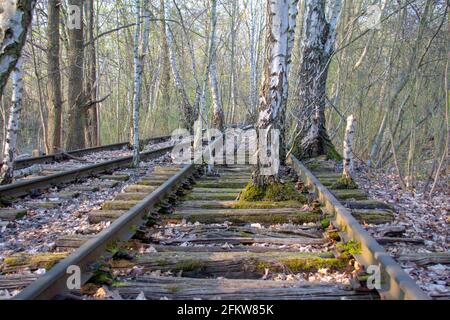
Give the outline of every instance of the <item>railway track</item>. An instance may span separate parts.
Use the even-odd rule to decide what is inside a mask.
[[[105,202],[100,210],[91,211],[88,215],[91,223],[110,221],[111,226],[94,236],[64,236],[57,241],[57,246],[62,253],[55,253],[42,259],[17,259],[16,264],[34,263],[36,267],[47,266],[49,270],[42,276],[3,276],[0,280],[0,288],[22,288],[16,299],[80,299],[88,297],[134,299],[139,296],[148,299],[378,299],[427,299],[428,297],[401,268],[360,225],[371,219],[385,219],[389,214],[385,204],[366,201],[354,191],[327,189],[312,172],[295,158],[291,158],[291,168],[284,171],[283,181],[295,184],[301,193],[297,201],[244,203],[235,199],[251,179],[251,166],[216,167],[216,176],[204,175],[204,168],[193,164],[184,166],[159,167],[136,183],[125,188],[113,201]],[[377,291],[367,288],[368,275],[363,267],[380,266],[381,284]],[[81,282],[85,285],[79,290],[68,290],[73,265],[82,270]],[[326,183],[332,172],[315,172]],[[343,203],[356,209],[351,212]]]
[[[0,186],[0,202],[8,204],[11,198],[16,198],[30,194],[34,195],[38,194],[47,189],[99,174],[108,172],[127,167],[132,163],[133,156],[126,156],[94,164],[81,166],[73,169],[53,173],[51,172],[43,177],[21,179],[20,181],[8,185]],[[173,146],[167,146],[155,150],[141,153],[141,160],[154,159],[170,151]],[[110,179],[117,180],[113,177],[109,176]]]
[[[70,157],[79,157],[96,152],[107,151],[121,150],[125,148],[130,148],[129,142],[124,142],[122,143],[112,144],[84,149],[69,151],[65,153],[60,153],[41,156],[37,157],[33,157],[21,159],[14,162],[14,166],[15,170],[23,169],[34,165],[45,164],[71,159]],[[170,140],[171,136],[161,136],[143,140],[141,145],[153,144],[162,142]]]

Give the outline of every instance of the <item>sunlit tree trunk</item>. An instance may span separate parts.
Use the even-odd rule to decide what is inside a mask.
[[[13,182],[14,174],[14,162],[16,150],[17,139],[17,135],[19,127],[19,120],[22,108],[23,90],[23,84],[22,80],[23,76],[22,65],[22,59],[20,57],[12,74],[12,81],[13,91],[12,102],[9,115],[9,119],[7,133],[4,148],[4,157],[0,172],[0,184],[8,184]]]
[[[230,96],[231,108],[228,119],[231,124],[235,124],[235,116],[238,105],[237,75],[236,68],[236,43],[238,30],[240,22],[236,17],[239,13],[238,0],[232,0],[231,17],[231,43],[230,72],[231,76],[230,83]]]
[[[68,33],[68,91],[68,107],[69,111],[68,122],[68,132],[66,148],[70,150],[85,148],[86,144],[85,129],[86,118],[84,88],[84,76],[83,72],[84,66],[84,50],[83,23],[81,23],[79,28],[69,28]],[[83,21],[83,0],[70,0],[69,4],[78,7],[80,11],[81,21]]]
[[[190,103],[178,68],[175,49],[174,46],[174,38],[173,33],[171,28],[170,15],[170,8],[169,1],[166,0],[164,4],[164,16],[166,27],[166,34],[169,51],[170,58],[172,71],[174,77],[175,85],[180,96],[181,100],[181,109],[183,116],[183,123],[187,129],[192,133],[194,121],[194,112],[192,107]]]
[[[169,53],[169,49],[167,41],[166,24],[163,18],[161,22],[161,32],[160,30],[162,45],[161,43],[162,63],[161,80],[160,82],[159,91],[161,95],[162,109],[167,110],[170,106],[170,102],[171,100],[169,87],[171,79],[171,67]],[[168,115],[165,111],[161,115],[163,118],[164,124],[164,128],[167,124],[167,131],[169,127],[168,119]],[[160,0],[160,9],[163,16],[164,14],[164,10],[165,0]]]
[[[257,102],[257,77],[256,54],[257,47],[256,42],[256,12],[254,2],[256,0],[250,0],[249,6],[250,20],[250,58],[250,72],[249,95],[249,103],[250,107],[247,113],[246,118],[247,123],[253,122],[254,115],[256,114]]]
[[[212,98],[213,100],[213,120],[212,122],[213,126],[223,132],[224,126],[224,115],[222,103],[221,94],[218,81],[217,70],[217,47],[216,43],[217,15],[217,0],[211,0],[211,33],[210,37],[211,53],[210,77]]]
[[[0,4],[0,83],[0,99],[2,98],[4,89],[8,80],[9,76],[14,69],[21,55],[22,49],[26,41],[27,31],[32,21],[33,12],[36,2],[35,0],[18,0],[14,1],[2,1]]]
[[[350,115],[347,120],[347,125],[345,133],[344,143],[343,158],[344,158],[343,163],[343,179],[350,181],[352,180],[353,168],[354,168],[353,161],[353,146],[355,131],[355,124],[356,120],[354,116]]]
[[[94,36],[94,29],[95,25],[94,14],[94,0],[87,0],[85,3],[86,7],[87,33],[88,42],[87,51],[87,68],[86,91],[86,98],[89,102],[90,107],[86,110],[87,124],[86,129],[89,147],[96,146],[100,144],[98,133],[99,133],[98,109],[98,105],[94,102],[97,100],[97,71],[96,50],[96,46]]]
[[[145,58],[148,48],[150,28],[150,14],[148,6],[149,0],[144,0],[144,17],[145,15],[144,31],[141,39],[141,0],[136,0],[135,4],[136,24],[134,42],[134,85],[133,108],[133,166],[139,166],[139,155],[140,151],[139,140],[139,120],[142,91],[142,85],[143,71]]]
[[[48,25],[47,30],[48,40],[47,59],[48,81],[48,109],[49,107],[47,128],[48,132],[48,148],[50,153],[54,153],[62,148],[62,103],[61,80],[60,57],[60,18],[61,4],[60,0],[48,0]]]
[[[282,164],[285,164],[287,152],[286,147],[286,116],[287,104],[289,92],[289,75],[290,67],[292,60],[292,52],[294,47],[295,41],[295,32],[297,23],[298,5],[298,0],[291,0],[289,4],[288,25],[287,54],[286,52],[286,71],[284,75],[285,79],[283,81],[283,105],[281,111],[280,122],[280,137],[281,141],[280,146],[280,160]]]
[[[299,157],[315,157],[321,155],[327,155],[332,158],[339,158],[339,157],[327,133],[325,121],[326,93],[326,85],[330,60],[334,49],[336,34],[336,28],[340,15],[342,7],[342,0],[328,1],[330,15],[328,19],[326,17],[326,1],[322,0],[311,0],[305,2],[305,11],[303,19],[303,30],[301,42],[300,63],[300,71],[298,75],[298,80],[299,86],[298,91],[297,104],[295,111],[298,119],[301,123],[298,127],[303,128],[295,147],[294,154]]]
[[[289,40],[291,36],[290,27],[290,17],[296,10],[297,1],[293,0],[267,0],[267,16],[266,43],[266,54],[264,62],[264,69],[262,86],[260,95],[259,114],[257,125],[259,146],[258,149],[258,164],[253,176],[255,186],[265,186],[278,182],[278,172],[272,172],[271,174],[263,173],[264,170],[261,159],[267,155],[261,154],[267,150],[261,150],[262,143],[266,137],[262,136],[264,130],[280,130],[285,121],[280,120],[283,115],[283,109],[286,105],[284,101],[286,97],[285,91],[287,87],[287,80],[289,49],[290,45]],[[276,150],[277,147],[284,148],[283,146],[278,146],[270,139],[274,137],[269,133],[270,138],[267,138],[267,146],[272,149],[276,156],[272,161],[278,161],[279,150]],[[269,165],[275,166],[274,162]]]

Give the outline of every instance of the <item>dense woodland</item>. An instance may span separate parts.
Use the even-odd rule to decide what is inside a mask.
[[[15,156],[30,154],[33,148],[49,153],[125,141],[137,143],[136,139],[167,134],[179,127],[191,129],[195,119],[200,118],[207,124],[222,129],[227,124],[256,124],[258,128],[276,127],[283,131],[283,154],[292,153],[304,157],[323,155],[337,157],[342,154],[344,134],[348,116],[354,115],[356,125],[353,156],[373,168],[395,168],[405,189],[413,187],[416,180],[427,180],[430,187],[448,167],[449,133],[449,114],[448,78],[450,22],[449,0],[348,0],[344,1],[308,0],[187,0],[42,0],[34,1],[16,0],[17,8],[25,12],[18,23],[26,29],[14,39],[16,30],[9,24],[14,13],[8,1],[1,1],[0,18],[0,98],[2,157],[7,158],[6,140],[9,119],[19,92],[20,117]],[[77,15],[72,6],[78,6],[82,20],[79,29],[70,27]]]

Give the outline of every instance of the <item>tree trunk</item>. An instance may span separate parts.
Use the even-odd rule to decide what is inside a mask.
[[[211,90],[213,102],[213,119],[212,123],[214,127],[222,131],[224,130],[224,114],[222,104],[221,94],[218,81],[217,72],[217,52],[216,37],[217,15],[217,0],[211,0],[211,33],[210,37],[211,47],[211,54],[212,54],[210,58],[211,62],[210,69],[210,74]]]
[[[238,104],[237,100],[238,96],[237,85],[236,59],[236,42],[239,23],[236,18],[236,15],[238,15],[238,0],[232,0],[231,17],[231,43],[230,72],[231,76],[230,85],[230,94],[231,110],[228,118],[230,124],[235,124],[235,117],[236,109]]]
[[[167,40],[166,25],[164,18],[161,22],[161,30],[160,32],[162,44],[162,68],[160,85],[159,90],[162,96],[162,106],[163,110],[167,110],[170,106],[170,92],[169,88],[171,77],[171,67],[169,53],[169,49]],[[168,125],[167,126],[167,130],[169,130],[169,126],[167,113],[163,111],[162,116],[164,116],[164,126]],[[165,0],[160,0],[161,12],[164,16],[164,10]]]
[[[296,25],[298,10],[298,1],[292,1],[289,7],[289,14],[287,47],[286,62],[286,69],[285,78],[283,82],[283,103],[280,120],[280,137],[281,141],[280,146],[280,160],[281,164],[285,164],[287,154],[286,145],[286,115],[287,105],[289,90],[289,75],[290,67],[292,60],[292,52],[294,47],[295,41],[295,35]]]
[[[356,118],[352,115],[350,115],[347,120],[347,125],[345,133],[343,155],[344,159],[343,164],[343,178],[347,181],[351,181],[353,172],[353,145],[355,130],[355,124]]]
[[[139,164],[139,155],[140,151],[139,140],[139,118],[141,101],[142,91],[142,83],[144,63],[149,41],[150,25],[150,21],[149,0],[144,0],[144,10],[145,22],[143,35],[141,39],[141,0],[136,0],[136,25],[134,41],[134,85],[133,108],[133,164],[136,168]]]
[[[94,0],[87,0],[85,3],[86,8],[88,33],[87,64],[86,95],[86,99],[90,102],[90,106],[86,111],[86,115],[87,123],[86,130],[87,142],[90,147],[97,146],[99,145],[98,126],[99,126],[98,119],[98,107],[97,103],[91,104],[97,100],[97,76],[96,53],[96,49],[94,35],[95,20],[94,19]]]
[[[86,138],[84,133],[86,120],[85,103],[85,98],[83,90],[84,48],[83,27],[83,23],[81,23],[79,28],[72,28],[67,31],[68,35],[68,106],[69,110],[68,121],[68,134],[66,146],[67,150],[81,149],[86,147]],[[70,0],[69,5],[77,6],[80,10],[81,21],[83,21],[83,0]]]
[[[283,148],[283,146],[277,146],[272,139],[275,137],[272,133],[270,140],[265,134],[263,130],[270,130],[273,134],[276,130],[280,130],[285,123],[281,119],[284,113],[283,109],[286,105],[284,101],[286,97],[288,64],[290,31],[290,21],[289,17],[296,11],[298,1],[294,0],[284,1],[286,0],[267,0],[267,15],[266,46],[266,57],[264,63],[264,67],[263,82],[260,95],[259,116],[257,125],[258,143],[258,164],[253,176],[254,181],[254,185],[262,187],[278,182],[278,172],[272,172],[271,174],[263,173],[265,170],[261,160],[266,157],[264,147],[268,147],[272,154],[271,166],[277,165],[273,162],[279,161],[279,152],[276,148]]]
[[[22,68],[22,58],[19,58],[16,66],[12,73],[13,89],[12,104],[10,110],[7,134],[3,153],[4,157],[2,165],[0,169],[0,184],[8,184],[13,182],[14,174],[14,161],[16,150],[17,136],[19,125],[19,120],[22,107],[23,89],[23,84],[22,79],[23,75]]]
[[[50,153],[55,153],[62,148],[62,102],[61,81],[60,58],[60,30],[59,26],[61,5],[60,0],[48,0],[48,27],[47,31],[48,41],[47,57],[48,79],[48,106],[49,110],[47,127],[48,133],[48,148]]]
[[[250,82],[249,89],[250,107],[246,115],[245,123],[253,123],[255,117],[257,105],[257,81],[256,50],[256,12],[254,4],[254,0],[250,0],[250,54]]]
[[[170,16],[170,8],[169,1],[165,1],[164,6],[164,17],[166,25],[166,33],[169,50],[172,72],[174,77],[175,85],[180,96],[182,100],[181,103],[181,110],[183,114],[183,123],[186,129],[192,132],[195,118],[194,117],[194,112],[189,100],[183,84],[183,81],[179,72],[176,58],[176,54],[174,46],[174,37],[171,29]]]
[[[2,98],[4,89],[8,80],[10,73],[14,70],[21,55],[22,49],[26,41],[27,32],[32,20],[32,15],[36,2],[35,0],[17,0],[15,1],[2,1],[0,5],[0,99]]]
[[[312,0],[305,3],[305,10],[301,50],[300,54],[301,58],[299,75],[298,100],[299,101],[295,111],[298,119],[302,124],[297,127],[304,128],[295,142],[294,154],[300,158],[315,157],[322,155],[326,155],[331,158],[340,158],[335,149],[327,133],[325,119],[326,95],[326,85],[328,74],[328,69],[334,46],[336,35],[336,27],[340,14],[342,6],[342,0],[334,1],[334,7],[330,8],[331,16],[328,23],[325,14],[325,1],[321,0]]]

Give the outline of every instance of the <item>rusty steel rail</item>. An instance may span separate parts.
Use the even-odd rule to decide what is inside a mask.
[[[381,277],[381,289],[377,290],[383,299],[402,300],[429,300],[430,298],[384,249],[359,223],[352,215],[350,210],[343,206],[329,190],[315,177],[311,171],[307,168],[297,159],[291,155],[289,159],[293,167],[304,183],[317,194],[320,202],[324,205],[327,212],[335,215],[335,223],[341,230],[346,240],[352,239],[358,241],[361,245],[361,253],[354,256],[361,265],[368,266],[372,265],[380,267]]]
[[[132,163],[133,157],[131,156],[115,159],[96,164],[90,165],[43,177],[21,181],[8,185],[0,186],[0,199],[4,197],[20,197],[32,193],[36,193],[49,188],[73,181],[109,171],[129,166]],[[141,160],[154,159],[168,152],[172,149],[172,146],[168,146],[152,151],[141,153]]]
[[[69,159],[68,155],[78,157],[88,154],[101,151],[109,151],[120,150],[126,148],[131,148],[130,142],[122,142],[124,143],[119,143],[101,146],[84,149],[75,150],[64,153],[59,153],[35,157],[21,159],[14,162],[14,169],[17,170],[23,169],[33,165],[50,163],[55,162],[61,161]],[[156,137],[142,140],[141,144],[145,145],[151,143],[157,143],[164,142],[170,140],[171,136],[159,136],[161,137]]]
[[[86,283],[98,267],[99,257],[108,257],[108,248],[122,242],[128,241],[136,232],[137,227],[142,226],[146,223],[146,217],[158,203],[169,196],[174,192],[188,179],[195,173],[197,166],[191,164],[185,166],[176,174],[170,178],[163,184],[150,194],[138,204],[112,223],[113,224],[83,245],[69,256],[58,263],[44,275],[27,287],[13,299],[18,300],[47,300],[52,299],[59,295],[70,291],[67,285],[67,282],[70,276],[69,268],[75,266],[81,269],[81,284]]]

